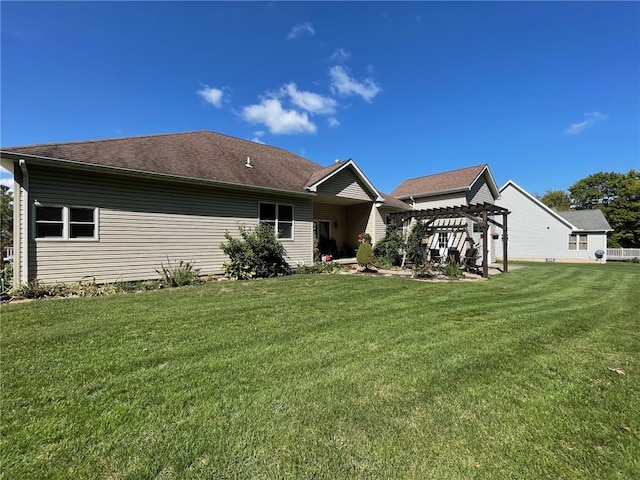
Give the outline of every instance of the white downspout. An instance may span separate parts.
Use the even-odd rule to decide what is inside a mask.
[[[28,283],[29,250],[29,174],[27,168],[26,161],[23,159],[19,159],[19,165],[23,173],[22,186],[23,194],[21,200],[23,226],[21,238],[21,255],[23,263],[21,270],[21,283]]]

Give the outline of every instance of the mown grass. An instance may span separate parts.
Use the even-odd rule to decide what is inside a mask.
[[[310,478],[521,479],[558,478],[640,478],[640,265],[610,263],[606,265],[537,264],[482,282],[425,283],[393,278],[303,275],[250,282],[221,282],[161,291],[97,298],[53,300],[2,306],[1,352],[2,398],[1,446],[2,478]]]

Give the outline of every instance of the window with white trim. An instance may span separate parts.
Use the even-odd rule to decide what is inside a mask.
[[[586,251],[588,248],[587,234],[569,234],[569,242],[568,246],[569,250],[579,250]]]
[[[49,205],[35,205],[35,212],[34,216],[35,226],[35,239],[44,239],[81,240],[97,240],[98,235],[97,220],[98,217],[97,208],[81,207],[51,206]]]
[[[293,205],[267,203],[259,203],[259,221],[265,223],[272,225],[276,233],[276,238],[284,240],[292,240],[294,235],[293,214]]]

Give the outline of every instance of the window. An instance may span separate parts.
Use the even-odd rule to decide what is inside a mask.
[[[569,250],[583,250],[583,251],[588,249],[587,235],[583,234],[569,234]]]
[[[63,218],[63,207],[36,206],[36,213],[35,217],[36,223],[36,238],[62,238],[63,236],[64,225]]]
[[[35,205],[35,238],[40,239],[61,239],[65,240],[72,239],[90,240],[97,239],[97,208],[52,206]]]
[[[279,239],[293,239],[293,206],[289,205],[266,203],[260,203],[259,208],[259,221],[272,225],[276,233],[276,237]]]
[[[448,232],[439,232],[438,239],[438,248],[441,249],[445,249],[448,247],[448,243],[449,237]]]

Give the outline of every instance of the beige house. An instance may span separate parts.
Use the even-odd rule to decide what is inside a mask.
[[[411,209],[409,204],[378,192],[353,160],[339,161],[326,168],[283,149],[206,131],[196,132],[5,148],[0,151],[1,165],[14,174],[14,269],[16,282],[21,283],[36,278],[45,283],[78,281],[87,277],[99,282],[125,281],[155,278],[162,262],[183,260],[193,262],[202,274],[221,274],[226,257],[220,248],[226,231],[235,236],[240,226],[254,226],[261,221],[273,224],[292,265],[313,263],[314,238],[332,254],[354,256],[359,232],[369,233],[375,242],[384,236],[386,213]]]
[[[467,206],[486,203],[494,205],[499,197],[498,188],[487,164],[483,164],[474,166],[406,180],[405,179],[390,195],[403,201],[414,210],[426,210],[450,207]],[[481,232],[477,225],[469,218],[460,217],[439,219],[431,224],[433,233],[427,240],[427,245],[430,250],[437,250],[440,256],[444,258],[448,257],[451,251],[456,251],[463,257],[468,248],[473,247],[467,239],[472,238],[475,244],[482,244]],[[488,253],[491,263],[494,259],[493,253],[490,248]]]

